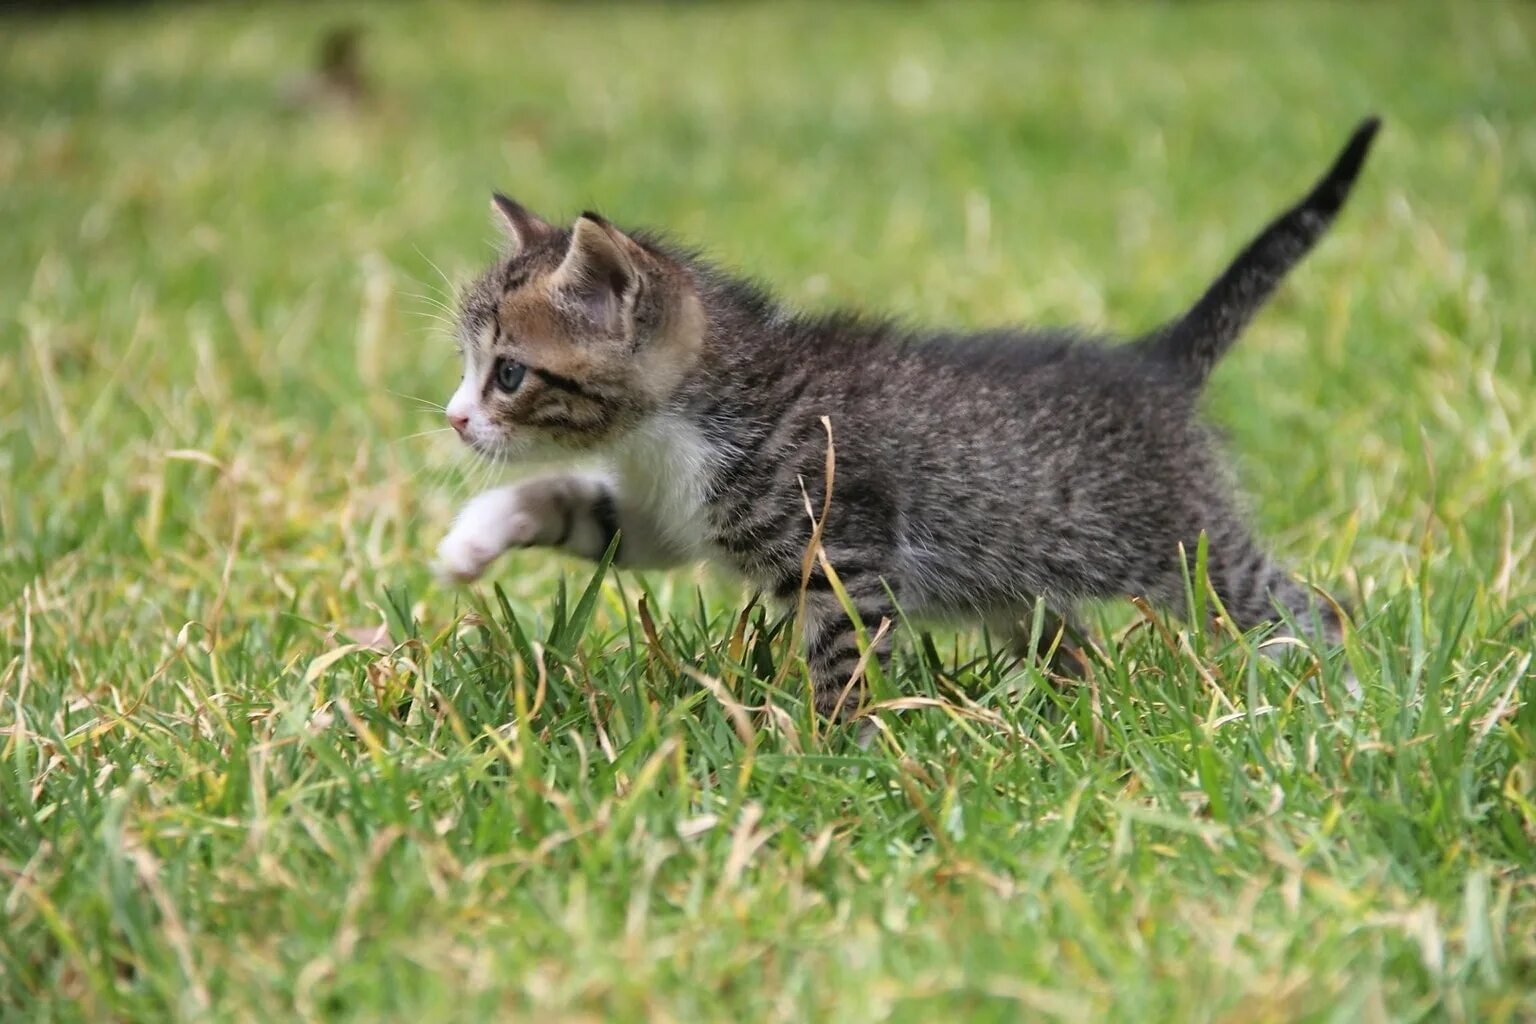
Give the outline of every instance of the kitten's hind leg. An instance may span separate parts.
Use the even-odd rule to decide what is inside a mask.
[[[840,600],[817,570],[807,588],[802,629],[817,711],[827,718],[836,719],[857,710],[864,688],[864,680],[852,678],[866,655],[860,648],[857,631]],[[895,622],[895,609],[883,579],[874,573],[842,574],[840,579],[869,641],[868,658],[885,665],[891,644],[891,630],[879,631],[883,621]]]
[[[1330,602],[1296,580],[1246,537],[1237,542],[1224,545],[1219,551],[1212,546],[1209,573],[1211,583],[1235,626],[1244,631],[1264,625],[1283,622],[1282,609],[1304,636],[1330,646],[1339,644],[1343,637],[1343,622],[1338,609]],[[1291,626],[1281,626],[1279,635],[1292,635]]]
[[[1212,583],[1235,626],[1245,631],[1267,624],[1280,624],[1272,636],[1294,636],[1298,630],[1304,637],[1328,647],[1336,647],[1343,642],[1344,622],[1342,609],[1292,577],[1251,543],[1236,548],[1239,558],[1212,562],[1210,573]],[[1353,699],[1361,696],[1361,687],[1353,671],[1346,663],[1341,671],[1343,684]],[[1283,657],[1286,649],[1280,646],[1260,647],[1260,652],[1269,657]],[[1291,623],[1285,623],[1281,608]]]
[[[1084,649],[1085,634],[1071,611],[1059,611],[1047,606],[1044,610],[1038,640],[1034,635],[1035,608],[1027,607],[1007,619],[1003,634],[1009,637],[1011,653],[1020,658],[1034,658],[1051,674],[1071,679],[1082,679],[1086,672],[1087,664]]]

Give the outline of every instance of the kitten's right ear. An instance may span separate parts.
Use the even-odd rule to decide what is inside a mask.
[[[628,300],[632,299],[641,276],[640,262],[644,254],[633,241],[598,215],[588,212],[579,217],[572,228],[570,245],[563,261],[551,277],[552,287],[574,301],[597,323],[609,330],[622,327]]]
[[[546,240],[556,234],[556,229],[520,204],[500,192],[493,192],[491,204],[492,209],[500,218],[512,242],[514,255],[532,245]]]

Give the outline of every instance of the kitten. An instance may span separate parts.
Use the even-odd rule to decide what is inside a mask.
[[[1039,600],[1065,620],[1080,600],[1134,594],[1171,609],[1184,603],[1184,560],[1207,533],[1209,578],[1233,622],[1243,629],[1280,623],[1283,613],[1332,644],[1342,636],[1339,613],[1275,564],[1245,526],[1211,431],[1197,418],[1197,397],[1212,368],[1289,270],[1321,237],[1350,192],[1380,123],[1375,118],[1363,121],[1328,172],[1302,200],[1264,229],[1187,312],[1137,341],[1118,345],[1074,330],[926,332],[852,314],[802,315],[785,308],[758,288],[647,232],[626,233],[592,212],[560,230],[499,193],[492,203],[510,235],[510,250],[462,296],[459,331],[465,373],[445,411],[462,439],[483,457],[510,462],[595,459],[601,470],[541,477],[483,493],[466,504],[438,551],[439,571],[453,580],[474,581],[507,549],[543,546],[597,559],[618,536],[616,565],[658,568],[706,559],[729,567],[791,606],[805,586],[803,633],[817,709],[832,717],[857,706],[860,651],[854,624],[820,566],[801,578],[812,527],[806,504],[821,514],[830,425],[836,469],[821,544],[869,634],[899,606],[915,615],[1018,626]],[[884,657],[889,632],[874,647]]]

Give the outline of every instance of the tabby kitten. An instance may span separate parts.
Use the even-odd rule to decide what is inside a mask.
[[[1279,625],[1285,616],[1335,643],[1342,626],[1335,608],[1295,581],[1258,546],[1240,515],[1212,433],[1197,417],[1197,399],[1209,372],[1292,266],[1315,244],[1343,205],[1379,127],[1366,119],[1313,191],[1263,230],[1187,312],[1145,336],[1120,346],[1078,331],[1001,329],[969,334],[927,331],[853,314],[804,315],[785,308],[757,287],[648,232],[625,232],[592,212],[560,230],[499,193],[492,202],[510,235],[510,249],[463,295],[459,326],[464,373],[445,411],[464,443],[493,461],[590,460],[601,468],[546,476],[485,492],[466,504],[438,551],[439,571],[455,581],[473,581],[506,549],[543,546],[597,559],[618,536],[617,565],[661,568],[704,559],[728,566],[791,606],[805,586],[802,627],[817,709],[831,717],[857,706],[860,651],[854,624],[819,565],[802,579],[812,524],[806,507],[822,511],[830,420],[836,470],[821,544],[868,632],[901,607],[915,616],[1019,624],[1039,600],[1063,618],[1083,599],[1132,594],[1172,609],[1184,602],[1184,560],[1206,533],[1210,581],[1237,627]]]

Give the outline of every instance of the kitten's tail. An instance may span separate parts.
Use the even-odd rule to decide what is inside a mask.
[[[1250,243],[1187,313],[1140,340],[1139,345],[1153,358],[1179,366],[1198,384],[1205,380],[1216,363],[1294,265],[1314,246],[1337,215],[1353,186],[1380,125],[1380,119],[1372,116],[1361,122],[1334,163],[1305,198],[1274,220]]]

